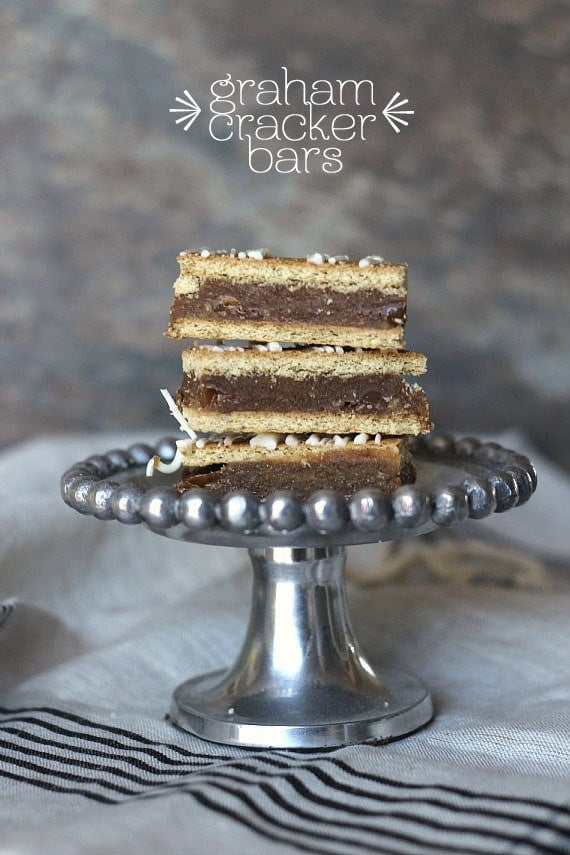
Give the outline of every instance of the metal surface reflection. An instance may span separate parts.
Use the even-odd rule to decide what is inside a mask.
[[[247,634],[238,658],[228,673],[218,672],[188,681],[176,690],[170,715],[177,724],[205,738],[244,745],[292,747],[323,747],[358,741],[390,739],[416,729],[431,718],[432,708],[428,690],[411,676],[376,673],[366,659],[355,638],[349,619],[343,576],[346,553],[344,547],[291,548],[279,547],[249,549],[254,575],[252,606]]]

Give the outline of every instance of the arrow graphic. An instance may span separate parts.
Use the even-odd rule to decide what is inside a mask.
[[[397,123],[407,127],[410,122],[400,117],[403,115],[414,115],[415,110],[409,110],[397,109],[408,104],[409,100],[405,98],[398,102],[397,99],[400,98],[400,93],[396,92],[390,100],[382,112],[382,113],[396,133],[400,133],[401,129]]]
[[[188,130],[201,112],[201,109],[193,97],[188,90],[184,90],[184,95],[186,96],[186,100],[180,97],[175,98],[176,102],[184,106],[171,108],[170,107],[169,112],[182,114],[175,121],[177,125],[185,121],[184,131]]]

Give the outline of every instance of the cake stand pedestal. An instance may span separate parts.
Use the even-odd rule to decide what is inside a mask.
[[[208,740],[243,746],[294,748],[321,748],[367,741],[386,741],[414,731],[430,720],[433,712],[429,690],[415,677],[387,670],[375,671],[360,648],[350,624],[344,582],[346,545],[394,540],[517,507],[529,499],[536,487],[536,473],[529,459],[492,443],[483,444],[472,437],[457,441],[445,434],[414,440],[414,460],[419,475],[416,484],[402,487],[389,499],[373,488],[359,491],[348,501],[332,491],[318,491],[304,503],[288,492],[273,493],[260,503],[248,493],[230,493],[217,503],[206,490],[191,490],[181,495],[172,489],[173,476],[148,479],[143,475],[145,462],[156,452],[164,459],[174,455],[175,440],[162,440],[155,448],[141,444],[91,457],[71,467],[61,479],[62,497],[75,510],[102,519],[116,519],[125,524],[143,523],[155,533],[175,539],[247,548],[253,569],[253,596],[248,629],[238,658],[228,671],[217,671],[188,680],[175,690],[169,715],[177,725]]]

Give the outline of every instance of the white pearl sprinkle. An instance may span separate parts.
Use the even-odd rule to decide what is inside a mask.
[[[382,442],[382,438],[381,434],[377,433],[374,438],[374,442],[377,444],[379,444]]]
[[[319,444],[320,438],[318,435],[313,433],[305,440],[305,444],[311,446],[315,446]]]
[[[239,252],[238,253],[238,258],[243,260],[247,258],[247,254],[245,251],[241,251]]]
[[[300,443],[299,437],[295,435],[291,434],[285,437],[285,444],[290,447],[295,447],[299,445]]]
[[[280,434],[274,433],[262,433],[254,436],[250,439],[249,443],[251,447],[263,447],[270,451],[275,450],[282,438]]]
[[[200,253],[201,257],[206,258],[210,256],[211,252],[207,247],[203,247],[202,249],[201,247]]]
[[[270,255],[268,248],[260,248],[262,249],[247,250],[247,257],[251,259],[258,260],[262,260]]]
[[[353,442],[356,445],[366,444],[366,443],[369,439],[369,435],[365,433],[360,433],[355,436]]]
[[[311,254],[307,255],[307,262],[310,263],[320,265],[326,263],[328,260],[328,254],[316,252]]]
[[[376,265],[380,264],[384,262],[384,258],[379,255],[369,255],[359,260],[359,267],[366,267],[372,265]]]
[[[273,352],[278,352],[282,351],[282,347],[280,343],[276,341],[270,341],[272,342],[268,342],[266,346],[268,351]]]
[[[334,435],[333,440],[334,445],[337,446],[345,446],[347,445],[349,441],[349,437],[337,435]]]

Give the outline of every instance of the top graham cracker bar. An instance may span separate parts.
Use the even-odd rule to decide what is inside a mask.
[[[303,259],[269,257],[266,250],[251,250],[247,253],[212,253],[208,250],[181,253],[178,259],[181,273],[174,286],[175,295],[171,310],[168,335],[175,338],[237,339],[259,341],[285,341],[303,344],[333,344],[350,347],[379,348],[404,346],[407,290],[407,265],[387,263],[377,255],[350,262],[346,256],[328,256],[318,253]]]

